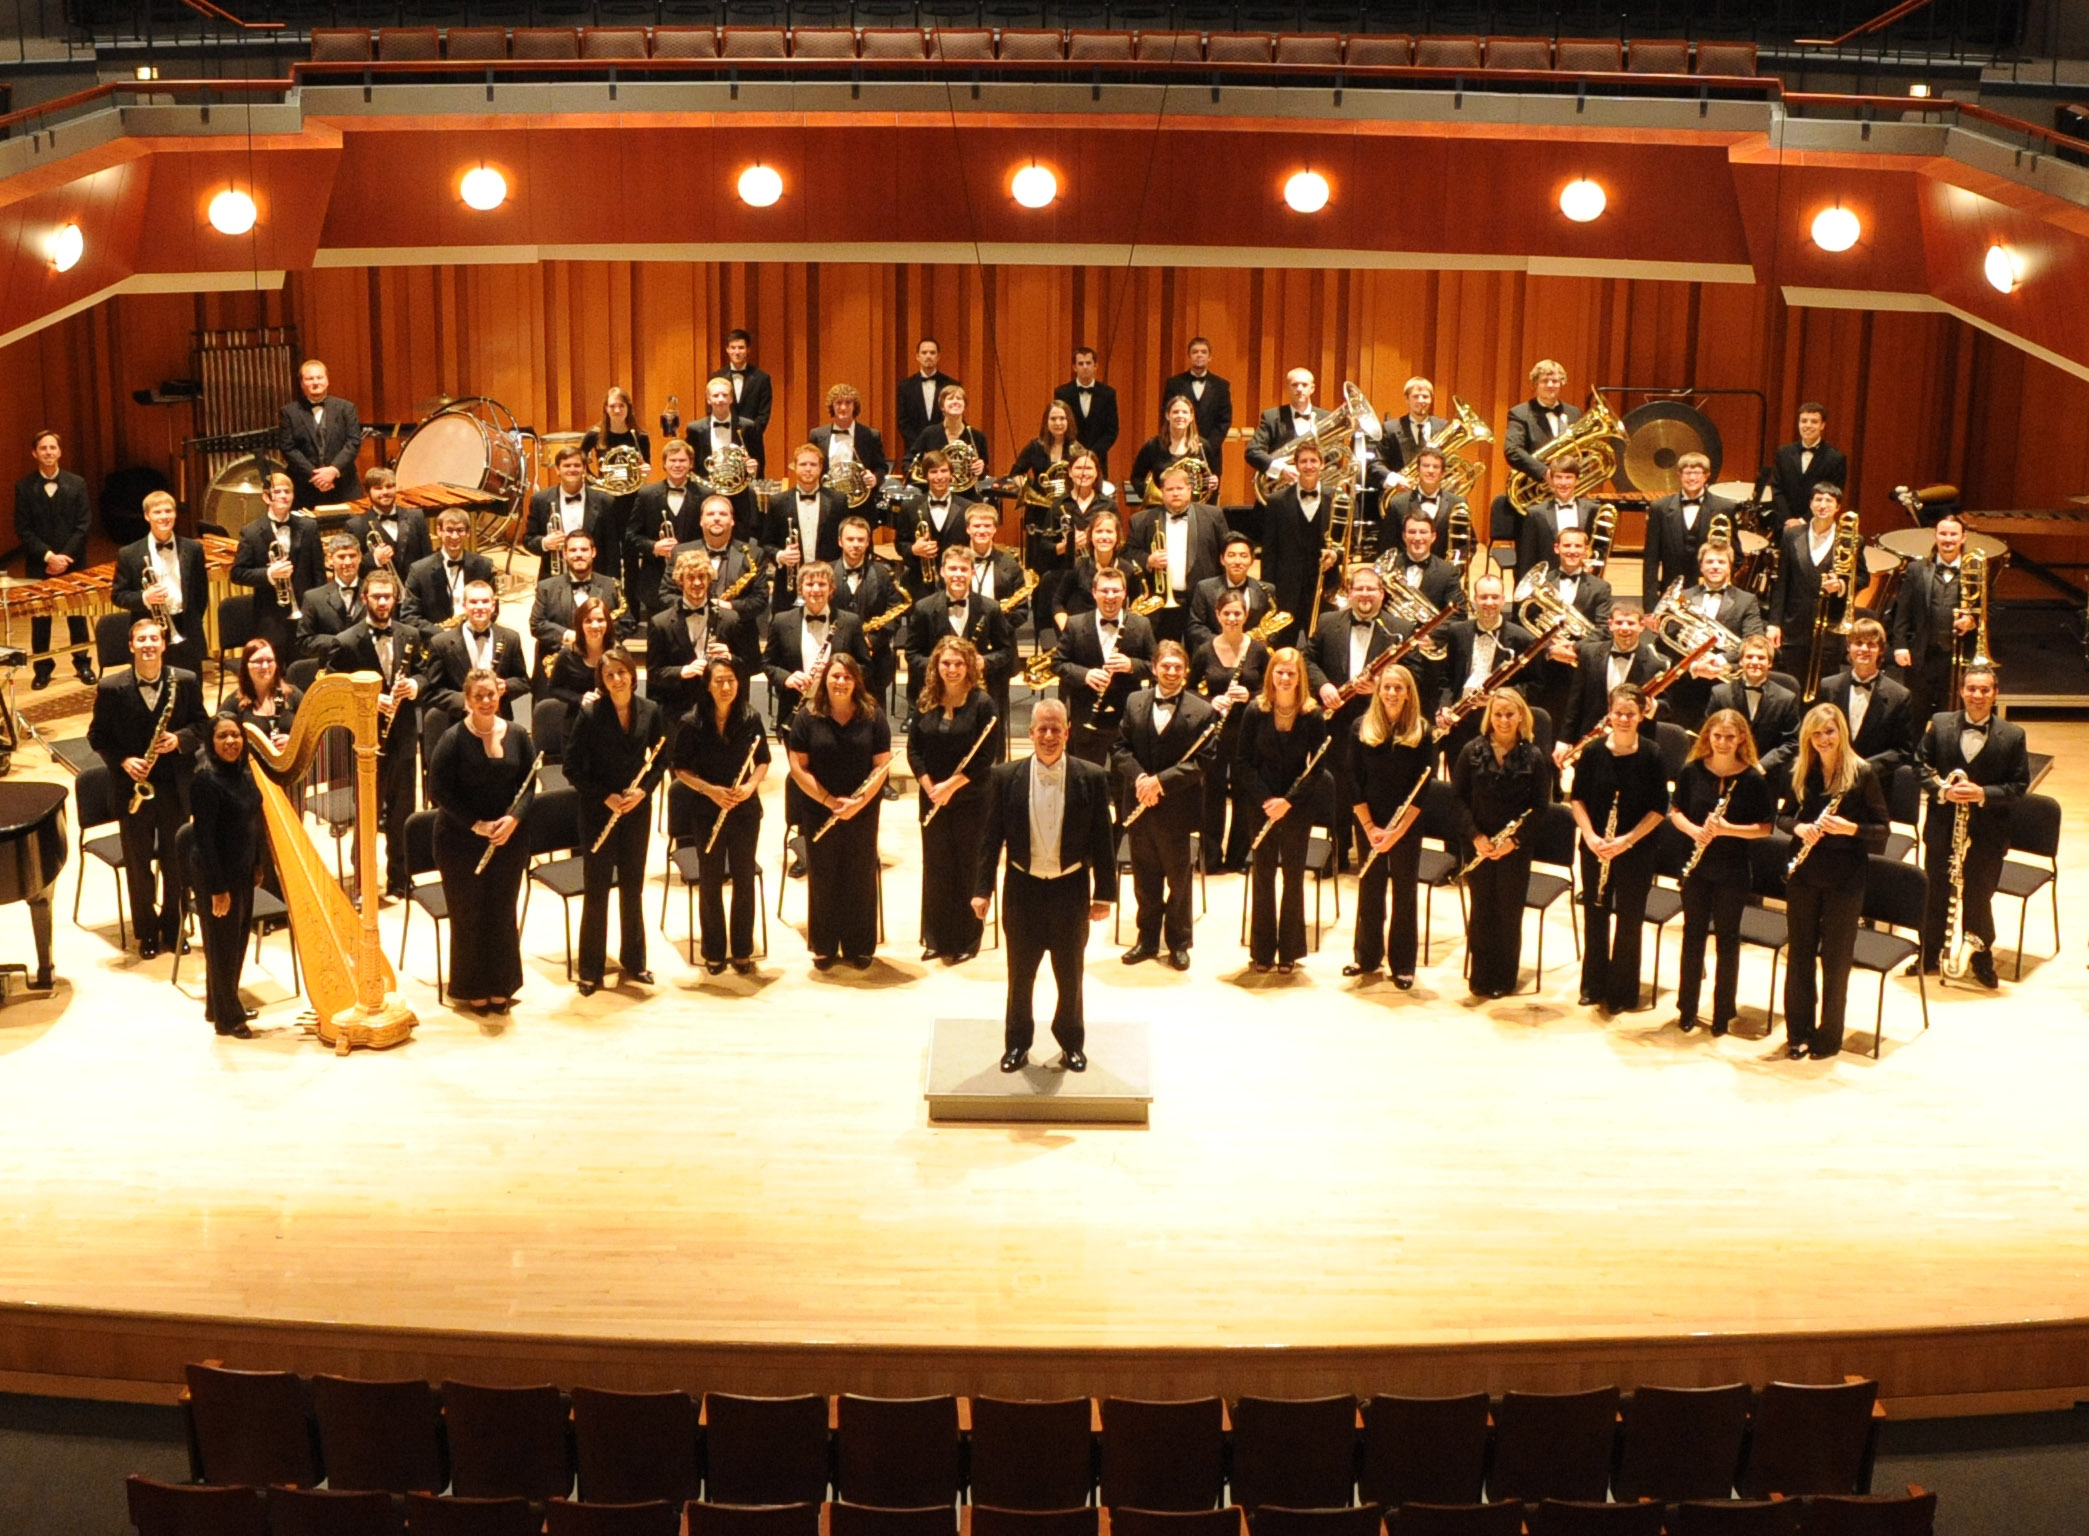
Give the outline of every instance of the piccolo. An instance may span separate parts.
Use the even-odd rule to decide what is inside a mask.
[[[1405,799],[1389,820],[1388,825],[1396,826],[1400,820],[1415,803],[1422,791],[1433,776],[1433,764],[1426,767]],[[1359,883],[1384,850],[1374,847],[1357,872]]]
[[[1284,797],[1288,801],[1293,800],[1311,777],[1334,740],[1331,733],[1313,751],[1300,774],[1289,787]],[[1248,847],[1247,856],[1250,861],[1277,821],[1266,818]]]
[[[951,778],[962,774],[985,744],[999,723],[998,717],[989,719],[971,746],[952,771]],[[943,803],[932,804],[922,820],[921,825],[924,829],[932,823],[938,813],[943,807]]]
[[[884,769],[874,769],[863,782],[846,798],[854,799],[867,793],[879,781]],[[813,833],[811,841],[816,843],[826,836],[840,821],[838,813],[830,812],[829,818]]]
[[[638,791],[665,742],[665,737],[650,744],[638,772],[624,793],[629,794]],[[602,830],[589,848],[590,853],[599,852],[607,841],[624,814],[621,809],[613,809]]]
[[[544,753],[539,751],[534,758],[522,783],[502,819],[519,817],[523,804],[540,772],[545,760]],[[489,838],[487,846],[475,866],[474,874],[483,874],[495,855],[498,847]]]
[[[752,773],[763,737],[758,733],[748,749],[746,758],[734,779],[731,787],[738,788],[747,783]],[[721,806],[701,851],[701,857],[708,857],[715,846],[727,818],[734,808]]]

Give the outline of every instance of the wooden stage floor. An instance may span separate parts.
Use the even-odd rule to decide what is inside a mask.
[[[1105,923],[1090,944],[1090,1017],[1142,1015],[1152,1026],[1156,1096],[1150,1129],[930,1128],[920,1094],[932,1019],[999,1013],[1004,975],[998,950],[956,971],[916,962],[917,846],[906,804],[884,811],[888,945],[870,973],[812,973],[799,931],[770,917],[771,955],[756,980],[708,979],[655,934],[659,987],[578,997],[563,982],[559,903],[539,894],[525,926],[530,982],[514,1016],[485,1023],[438,1006],[422,918],[401,981],[424,1023],[404,1049],[338,1060],[295,1028],[280,937],[250,984],[269,1005],[254,1043],[215,1039],[200,1016],[201,966],[118,954],[109,874],[89,869],[83,930],[59,917],[59,994],[0,1012],[0,1388],[164,1398],[189,1358],[378,1374],[780,1390],[1087,1392],[1402,1390],[1878,1374],[1888,1396],[1934,1412],[2073,1401],[2089,1378],[2089,1050],[2080,918],[2065,911],[2056,961],[2046,903],[2033,906],[2025,979],[1998,996],[1932,990],[1924,1035],[1912,980],[1888,981],[1884,1056],[1792,1065],[1762,1037],[1767,962],[1748,960],[1745,1038],[1682,1037],[1664,1006],[1607,1024],[1581,1008],[1564,907],[1549,921],[1543,994],[1480,1007],[1464,996],[1455,905],[1438,902],[1435,956],[1413,993],[1343,982],[1352,895],[1299,978],[1249,978],[1237,937],[1241,880],[1213,878],[1190,974],[1120,966]],[[2069,850],[2089,847],[2089,726],[2037,724],[2033,749],[2058,753]],[[1874,979],[1853,983],[1851,1045],[1869,1050]],[[29,953],[25,915],[0,910],[5,955]],[[2017,926],[2004,906],[2004,974]],[[32,746],[14,771],[48,771]],[[400,909],[382,919],[395,955]]]

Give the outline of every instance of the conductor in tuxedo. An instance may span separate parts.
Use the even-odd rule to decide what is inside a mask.
[[[725,362],[716,371],[716,376],[725,379],[731,386],[735,413],[750,424],[748,450],[758,462],[768,462],[764,450],[765,437],[773,412],[773,385],[771,376],[751,362],[751,334],[745,329],[735,328],[727,332],[724,344]]]
[[[1814,487],[1823,483],[1839,487],[1848,485],[1848,462],[1844,453],[1825,442],[1825,409],[1817,402],[1802,403],[1797,414],[1798,441],[1780,446],[1776,451],[1772,482],[1775,516],[1782,522],[1802,521],[1809,515]]]
[[[976,916],[985,919],[1005,847],[1007,870],[1002,886],[1002,921],[1008,944],[1003,1073],[1022,1069],[1034,1036],[1034,981],[1043,958],[1050,956],[1057,996],[1051,1032],[1064,1053],[1064,1068],[1077,1072],[1086,1070],[1083,999],[1085,950],[1089,925],[1107,916],[1116,891],[1110,787],[1106,770],[1067,754],[1069,728],[1066,707],[1055,699],[1042,699],[1033,706],[1030,734],[1033,755],[993,769],[971,905]]]
[[[17,483],[15,494],[15,537],[23,552],[27,580],[40,581],[65,574],[85,562],[93,512],[84,478],[60,468],[62,445],[58,432],[41,428],[31,442],[36,469]],[[52,622],[48,611],[31,619],[31,648],[36,653],[32,689],[47,688],[55,672],[55,659],[41,654],[50,647]],[[84,615],[72,614],[67,619],[68,636],[76,648],[72,660],[79,682],[91,686],[96,679],[85,647],[90,637]]]
[[[344,500],[351,485],[363,435],[355,404],[331,393],[327,365],[319,360],[306,360],[299,368],[300,399],[285,404],[280,410],[278,446],[294,486],[295,506],[305,510],[325,502]]]
[[[1971,971],[1980,985],[1992,991],[2000,986],[1993,956],[1995,934],[1992,901],[2009,845],[2012,807],[2029,791],[2030,777],[2025,734],[2022,728],[1996,716],[1997,676],[1988,666],[1972,666],[1962,675],[1961,709],[1936,713],[1917,751],[1917,767],[1931,798],[1923,829],[1924,861],[1928,881],[1921,967],[1934,973],[1947,936],[1951,852],[1958,809],[1966,805],[1969,841],[1962,871],[1962,926],[1972,942]]]
[[[1213,348],[1207,338],[1200,336],[1191,339],[1187,348],[1188,369],[1166,380],[1158,397],[1164,404],[1179,394],[1193,401],[1197,429],[1204,442],[1206,460],[1215,474],[1223,476],[1222,449],[1234,421],[1229,381],[1209,371]],[[1165,435],[1167,425],[1164,413],[1160,424]]]
[[[148,527],[148,536],[118,551],[111,596],[116,606],[140,617],[157,608],[171,620],[175,634],[163,637],[167,664],[201,676],[204,657],[204,628],[209,598],[207,567],[201,544],[176,534],[177,505],[171,493],[156,490],[144,497],[143,510]]]
[[[1681,489],[1657,499],[1649,510],[1642,565],[1642,600],[1651,605],[1677,579],[1688,581],[1697,573],[1697,553],[1706,541],[1713,519],[1724,513],[1731,521],[1740,511],[1735,503],[1710,493],[1706,488],[1711,468],[1708,455],[1690,450],[1675,461]]]
[[[1097,356],[1092,346],[1080,345],[1073,352],[1073,379],[1054,390],[1054,398],[1066,404],[1071,414],[1074,428],[1073,438],[1097,456],[1099,477],[1108,478],[1108,452],[1118,438],[1120,430],[1116,390],[1097,378]]]
[[[898,450],[904,454],[930,424],[940,418],[940,403],[944,389],[959,385],[959,381],[940,370],[940,345],[933,337],[922,337],[916,348],[916,372],[902,378],[896,386],[897,440]]]

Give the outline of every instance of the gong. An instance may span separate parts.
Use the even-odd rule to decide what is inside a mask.
[[[1624,415],[1625,447],[1614,479],[1620,488],[1657,496],[1681,489],[1675,463],[1685,452],[1702,451],[1711,461],[1711,478],[1716,479],[1723,455],[1719,431],[1703,412],[1682,401],[1665,400],[1646,403]]]

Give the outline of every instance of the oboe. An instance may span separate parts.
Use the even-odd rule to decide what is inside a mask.
[[[1180,767],[1193,759],[1223,727],[1225,720],[1224,714],[1218,712],[1173,766]],[[1123,829],[1127,830],[1136,823],[1149,807],[1143,803],[1133,807],[1124,820]]]
[[[1400,820],[1415,803],[1424,788],[1433,776],[1433,765],[1424,770],[1407,796],[1388,822],[1388,826],[1397,826]],[[1374,847],[1357,872],[1359,883],[1384,850]]]
[[[883,769],[874,769],[863,782],[846,798],[855,799],[865,794],[876,784],[883,773]],[[840,822],[839,812],[830,812],[828,819],[814,832],[811,841],[817,843]]]
[[[665,737],[649,746],[639,770],[624,793],[628,794],[638,791],[665,742]],[[613,809],[602,830],[590,847],[590,853],[597,852],[603,847],[624,813],[619,809]]]
[[[541,750],[535,756],[516,795],[502,818],[519,817],[523,804],[540,772],[545,759]],[[475,866],[474,874],[483,874],[495,855],[498,847],[489,838],[487,846]]]
[[[1802,866],[1819,841],[1818,836],[1813,843],[1802,843],[1788,864],[1785,872],[1787,880]],[[1841,791],[1832,796],[1812,825],[1818,830],[1823,820],[1837,813],[1844,796]],[[1827,835],[1822,831],[1821,836]]]
[[[758,732],[755,740],[751,743],[742,766],[732,782],[732,788],[738,788],[749,782],[763,738]],[[707,858],[713,850],[727,818],[733,808],[721,806],[700,855]]]
[[[985,744],[999,723],[998,718],[993,718],[988,721],[963,757],[952,771],[950,778],[962,774]],[[945,802],[932,804],[922,820],[921,825],[924,829],[932,823]]]
[[[1595,896],[1598,904],[1603,901],[1611,871],[1611,857],[1599,858],[1599,872]],[[1614,792],[1613,801],[1606,819],[1604,838],[1606,842],[1613,840],[1617,834],[1619,798]]]
[[[1293,800],[1309,780],[1334,739],[1331,733],[1315,749],[1308,759],[1302,771],[1289,788],[1284,797],[1287,801]],[[1249,845],[1247,856],[1250,861],[1276,823],[1266,818]]]
[[[1681,871],[1679,878],[1679,884],[1687,881],[1713,840],[1712,836],[1707,836],[1697,843]],[[1707,824],[1714,819],[1724,818],[1740,776],[1736,776],[1734,780],[1729,781],[1707,819]]]

